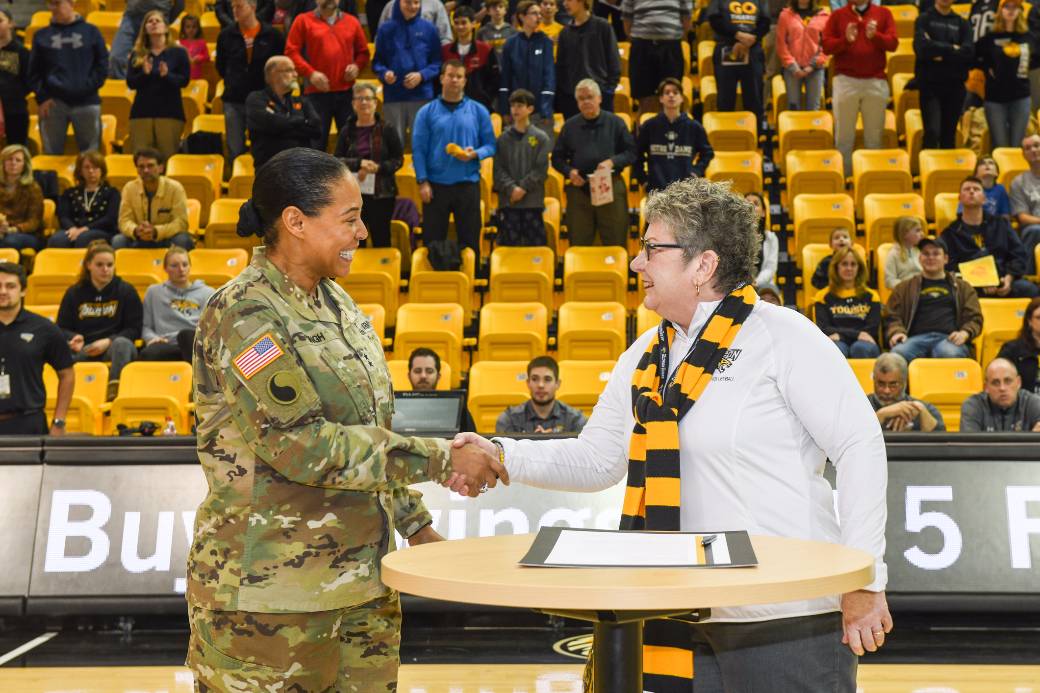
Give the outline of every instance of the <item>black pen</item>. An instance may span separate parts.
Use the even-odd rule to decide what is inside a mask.
[[[711,535],[706,535],[702,537],[701,545],[706,547],[716,540],[718,534],[709,534]]]

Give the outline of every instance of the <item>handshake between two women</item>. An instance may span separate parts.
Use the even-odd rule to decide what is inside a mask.
[[[510,483],[509,476],[501,459],[498,445],[474,433],[460,433],[454,439],[450,452],[452,475],[443,485],[456,492],[471,497],[475,497],[501,482],[506,485]]]

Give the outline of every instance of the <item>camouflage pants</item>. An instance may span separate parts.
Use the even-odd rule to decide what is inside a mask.
[[[357,607],[314,613],[262,613],[235,611],[212,611],[189,604],[190,639],[186,664],[195,676],[197,693],[242,693],[255,691],[267,693],[392,693],[396,691],[399,656],[401,614],[397,592]]]

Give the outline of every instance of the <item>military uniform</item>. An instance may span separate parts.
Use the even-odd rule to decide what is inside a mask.
[[[191,633],[187,663],[195,673],[199,691],[395,691],[401,618],[398,597],[379,580],[380,557],[393,549],[394,527],[408,537],[432,521],[419,496],[406,485],[427,480],[442,482],[451,476],[449,441],[401,436],[388,430],[393,412],[392,388],[379,337],[351,299],[335,282],[324,278],[309,297],[256,249],[250,267],[212,297],[200,319],[194,364],[198,451],[210,488],[198,511],[186,575]]]

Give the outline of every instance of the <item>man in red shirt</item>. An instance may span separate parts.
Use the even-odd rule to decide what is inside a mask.
[[[370,58],[366,38],[357,17],[339,10],[337,0],[319,0],[314,11],[298,15],[293,22],[285,46],[285,53],[293,62],[298,73],[309,82],[304,92],[305,99],[312,104],[319,115],[322,125],[322,148],[326,146],[331,122],[334,117],[338,130],[345,128],[347,118],[353,114],[352,101],[352,88],[358,75]]]
[[[836,143],[843,156],[846,174],[851,175],[851,162],[858,114],[862,114],[864,126],[864,144],[867,149],[881,149],[886,106],[890,95],[885,73],[886,63],[886,51],[894,51],[898,45],[897,31],[892,14],[887,8],[865,0],[861,5],[852,2],[832,13],[824,28],[822,40],[824,53],[834,56],[834,77],[832,85],[832,98]]]

